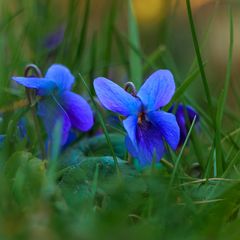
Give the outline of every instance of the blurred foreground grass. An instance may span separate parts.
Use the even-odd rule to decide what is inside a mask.
[[[153,52],[141,47],[138,25],[133,12],[138,9],[128,1],[108,1],[95,17],[94,13],[102,5],[92,0],[81,1],[73,0],[64,2],[65,11],[60,8],[58,1],[1,1],[0,16],[0,108],[1,114],[0,133],[6,135],[5,142],[1,145],[0,158],[0,239],[192,239],[239,239],[240,176],[239,153],[239,112],[233,110],[227,99],[229,89],[233,81],[237,81],[237,75],[231,78],[232,59],[235,31],[231,7],[235,2],[225,1],[230,4],[224,8],[228,17],[229,32],[228,40],[229,55],[226,66],[226,76],[222,76],[222,88],[218,92],[212,87],[211,70],[211,66],[202,54],[211,29],[214,13],[218,11],[218,0],[210,18],[205,26],[203,39],[198,37],[196,24],[191,16],[190,1],[187,0],[189,25],[183,25],[184,31],[193,38],[192,46],[182,45],[187,50],[180,65],[185,65],[186,71],[179,69],[169,43],[167,33],[173,32],[171,19],[174,9],[160,22],[161,40]],[[194,107],[200,113],[201,128],[191,132],[189,145],[175,153],[170,151],[162,165],[140,171],[126,161],[128,157],[124,144],[124,134],[120,126],[111,126],[107,120],[110,114],[102,111],[99,107],[94,129],[88,134],[80,135],[78,141],[60,153],[53,146],[46,161],[39,160],[39,145],[28,107],[25,103],[25,94],[23,89],[13,84],[10,79],[12,75],[22,75],[24,67],[30,61],[44,69],[56,62],[67,65],[78,78],[74,87],[76,92],[83,92],[87,98],[91,99],[78,73],[83,75],[92,96],[94,92],[92,86],[93,79],[97,76],[108,77],[122,84],[131,79],[139,88],[145,76],[159,68],[168,68],[174,73],[177,88],[173,101],[181,101]],[[121,175],[116,177],[112,153],[101,129],[101,118],[105,121],[107,132],[119,164]],[[26,127],[27,137],[20,137],[18,122],[24,116],[27,120]],[[232,99],[237,110],[239,107],[239,98],[237,88]],[[202,93],[197,99],[192,93],[191,88]],[[152,41],[145,36],[144,46],[151,45]],[[178,1],[171,1],[171,6],[177,6]]]

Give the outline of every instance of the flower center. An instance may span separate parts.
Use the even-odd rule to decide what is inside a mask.
[[[138,124],[142,124],[143,122],[144,120],[145,122],[145,113],[144,112],[140,112],[138,115],[138,122],[137,120]]]

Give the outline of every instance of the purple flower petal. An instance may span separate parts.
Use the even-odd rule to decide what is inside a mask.
[[[52,138],[52,136],[53,130],[57,121],[61,121],[62,123],[62,137],[61,141],[62,145],[65,143],[68,137],[69,131],[71,127],[71,123],[69,118],[67,114],[57,100],[53,97],[49,97],[39,102],[38,107],[38,115],[43,118],[42,119],[46,130],[50,139]]]
[[[94,86],[96,94],[98,97],[103,106],[107,109],[125,116],[133,115],[138,113],[141,107],[141,102],[123,89],[113,82],[105,78],[101,77],[94,80]]]
[[[181,146],[184,142],[186,138],[187,134],[186,122],[185,121],[184,115],[180,114],[182,115],[176,115],[177,122],[179,126],[180,130],[180,137],[179,146]]]
[[[196,124],[199,120],[199,116],[197,112],[192,107],[188,106],[184,106],[183,104],[179,104],[176,111],[176,119],[178,124],[180,128],[180,139],[179,146],[181,146],[184,142],[186,138],[187,135],[188,121],[190,125],[193,121],[195,116],[196,116]]]
[[[162,138],[162,134],[158,127],[154,126],[150,121],[144,120],[140,123],[136,123],[138,122],[137,116],[131,116],[123,121],[124,127],[128,133],[125,140],[126,145],[129,152],[132,156],[138,158],[139,164],[142,166],[150,165],[154,157],[156,158],[156,162],[160,160],[164,152],[164,144]]]
[[[68,137],[65,143],[62,147],[62,150],[67,149],[65,148],[69,147],[69,145],[73,144],[75,140],[76,142],[77,138],[77,133],[73,130],[71,129],[69,132]]]
[[[123,125],[128,134],[128,138],[129,137],[131,141],[135,148],[137,146],[136,135],[136,131],[138,118],[137,115],[133,115],[131,116],[130,116],[124,120],[123,121]]]
[[[130,153],[132,157],[137,158],[138,154],[138,153],[132,142],[128,136],[126,136],[125,139],[125,144],[127,148],[129,153]]]
[[[196,123],[199,119],[199,116],[195,109],[194,109],[191,107],[187,105],[185,107],[183,104],[179,104],[176,112],[176,115],[181,115],[185,116],[189,118],[189,123],[191,124],[194,119],[195,115],[196,117]]]
[[[62,26],[60,27],[56,30],[48,35],[44,40],[44,47],[50,50],[56,49],[62,42],[64,38],[65,28],[66,27]]]
[[[164,106],[169,102],[173,95],[175,91],[175,85],[173,76],[170,71],[166,70],[159,70],[155,72],[148,78],[140,89],[137,95],[139,96],[145,107],[146,111],[151,111],[156,110],[163,106]]]
[[[152,112],[145,116],[138,124],[138,116],[130,116],[123,121],[124,128],[125,128],[128,134],[125,141],[128,150],[133,157],[137,157],[141,166],[149,165],[154,157],[156,157],[156,161],[160,160],[164,152],[164,139],[169,142],[171,146],[175,148],[179,140],[179,128],[176,121],[175,116],[171,114],[163,112]],[[168,128],[173,128],[173,130]]]
[[[58,64],[53,64],[48,70],[46,74],[45,78],[50,79],[55,82],[60,92],[67,90],[70,90],[74,81],[75,78],[74,77],[71,73],[68,68],[62,65]]]
[[[150,165],[153,159],[155,158],[156,162],[160,161],[161,158],[164,153],[165,149],[161,133],[158,128],[154,126],[151,122],[147,121],[146,121],[141,124],[139,124],[137,128],[136,137],[138,145],[137,151],[138,155],[139,164],[142,166]]]
[[[176,120],[176,118],[173,114],[164,112],[162,111],[151,111],[153,112],[149,112],[147,116],[152,123],[154,125],[158,128],[161,133],[161,134],[166,141],[171,147],[171,148],[175,150],[177,147],[179,142],[180,136],[180,130]]]
[[[61,104],[67,113],[70,119],[72,126],[82,131],[88,131],[93,125],[93,114],[91,109],[90,106],[85,99],[81,97],[81,96],[69,91],[65,91],[61,96],[59,100]]]
[[[41,96],[46,95],[47,95],[51,94],[56,87],[57,87],[56,83],[52,80],[44,78],[30,77],[12,77],[13,80],[22,85],[28,88],[32,88],[37,90],[38,91],[37,94]]]

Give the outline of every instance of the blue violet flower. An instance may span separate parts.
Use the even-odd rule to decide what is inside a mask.
[[[93,114],[89,104],[88,104],[86,100],[79,95],[71,91],[72,85],[74,82],[74,77],[69,70],[65,66],[58,64],[53,64],[48,70],[45,77],[12,77],[13,80],[27,88],[34,89],[36,90],[36,94],[41,97],[37,107],[37,113],[42,119],[49,138],[51,139],[52,132],[57,121],[62,121],[62,144],[64,144],[67,140],[71,127],[75,128],[81,131],[88,131],[92,127],[93,123]]]
[[[64,38],[65,28],[64,26],[60,26],[58,29],[48,35],[47,36],[44,40],[44,47],[49,50],[53,50],[55,49],[63,42]]]
[[[195,109],[188,105],[186,105],[186,106],[181,103],[179,104],[174,104],[169,110],[169,112],[174,113],[175,113],[176,119],[180,129],[180,140],[178,146],[179,147],[181,147],[183,144],[187,136],[189,129],[189,128],[193,121],[196,115],[195,126],[198,124],[199,120],[199,115],[196,111]]]
[[[131,94],[126,91],[113,82],[105,78],[101,77],[94,79],[94,85],[95,91],[102,105],[107,109],[120,114],[127,118],[123,121],[123,125],[128,134],[126,137],[126,145],[131,155],[138,159],[140,165],[143,166],[150,165],[154,157],[159,162],[165,151],[164,141],[168,143],[172,149],[176,149],[178,145],[180,137],[180,131],[174,114],[162,111],[160,108],[166,105],[171,99],[175,91],[175,85],[173,76],[169,70],[158,70],[149,77],[137,93],[135,89]]]

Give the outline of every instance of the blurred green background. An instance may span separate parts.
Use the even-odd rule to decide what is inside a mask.
[[[64,1],[46,0],[37,1],[18,0],[6,1],[2,0],[0,10],[0,48],[1,52],[0,59],[2,64],[0,74],[2,88],[10,84],[9,78],[13,74],[21,74],[22,69],[26,63],[34,62],[44,69],[54,62],[60,62],[67,65],[76,72],[89,73],[92,79],[100,74],[110,77],[114,76],[115,81],[124,78],[126,64],[118,44],[128,45],[126,38],[128,31],[128,21],[127,1],[95,0],[89,4],[86,30],[82,30],[86,9],[87,1],[79,0]],[[169,64],[164,64],[167,58],[179,73],[179,79],[180,83],[187,74],[195,56],[187,15],[185,1],[173,0],[166,1],[162,0],[133,0],[133,6],[139,29],[141,50],[147,57],[155,54],[155,66],[159,68],[174,68]],[[224,84],[229,42],[229,5],[232,7],[234,19],[234,43],[232,79],[230,87],[231,91],[228,102],[231,109],[237,110],[236,101],[238,97],[239,84],[237,80],[239,76],[239,35],[240,29],[239,22],[239,1],[192,0],[191,3],[197,31],[206,65],[206,69],[213,97],[217,97]],[[200,81],[195,81],[190,88],[189,93],[201,104],[200,99],[203,94]],[[54,34],[61,35],[59,42],[48,49],[45,47],[47,38],[54,38]],[[78,51],[80,34],[84,33],[84,38]],[[144,76],[152,72],[152,68],[145,68]],[[6,98],[0,98],[1,105],[7,102]],[[91,59],[95,57],[95,64],[92,70]],[[94,43],[96,52],[92,51]],[[111,18],[115,20],[109,24]]]

